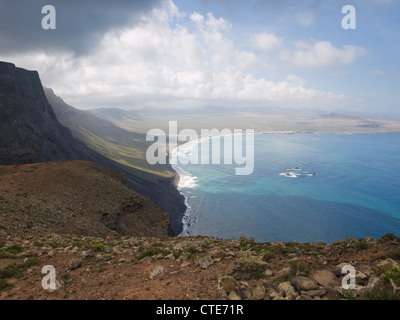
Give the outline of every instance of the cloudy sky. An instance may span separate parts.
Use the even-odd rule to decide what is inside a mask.
[[[149,0],[143,1],[121,0],[112,1],[102,0],[73,1],[69,0],[0,0],[0,60],[12,62],[18,66],[39,71],[44,85],[51,88],[73,106],[83,109],[102,107],[139,108],[147,106],[172,107],[191,107],[208,105],[229,106],[280,106],[300,109],[341,110],[400,114],[399,74],[400,70],[400,0],[394,0],[257,0]],[[343,30],[342,25],[342,7],[351,3],[356,8],[357,30]],[[43,30],[41,24],[43,16],[42,6],[52,4],[56,10],[56,30]]]

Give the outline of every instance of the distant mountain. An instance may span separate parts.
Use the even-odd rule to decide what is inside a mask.
[[[69,129],[60,124],[51,106],[46,99],[38,73],[34,71],[28,71],[17,67],[13,64],[0,61],[0,165],[34,163],[61,160],[86,160],[100,162],[105,162],[104,157],[89,149],[80,141],[73,137]]]
[[[359,116],[352,115],[344,113],[341,113],[333,112],[331,113],[322,115],[321,118],[336,119],[341,119],[358,120],[363,120],[363,118]]]

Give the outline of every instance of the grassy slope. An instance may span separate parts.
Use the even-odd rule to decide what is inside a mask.
[[[68,105],[60,98],[56,96],[50,89],[46,89],[45,92],[50,103],[53,107],[59,121],[65,126],[71,129],[74,136],[83,142],[90,148],[98,152],[108,158],[113,160],[112,167],[118,170],[126,175],[129,187],[141,194],[148,197],[156,203],[162,209],[171,214],[171,223],[175,234],[180,234],[182,227],[181,218],[186,208],[184,202],[183,198],[177,190],[174,185],[175,172],[167,165],[159,165],[153,166],[149,165],[145,158],[145,154],[150,142],[145,141],[145,135],[127,131],[116,126],[110,122],[99,118],[91,113],[76,109]]]

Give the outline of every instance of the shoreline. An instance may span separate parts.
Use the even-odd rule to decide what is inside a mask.
[[[178,236],[194,236],[190,232],[184,233],[188,229],[186,228],[190,226],[197,220],[196,217],[193,217],[189,214],[199,210],[194,210],[188,202],[192,198],[184,192],[182,192],[182,186],[180,186],[182,179],[181,175],[183,174],[178,172],[181,170],[176,170],[175,167],[180,165],[179,161],[178,159],[178,163],[173,165],[169,164],[169,168],[170,167],[173,174],[172,182],[177,191],[182,195],[184,204],[186,208],[183,214],[180,215],[180,223],[182,226],[182,232]],[[334,133],[312,132],[291,132],[288,131],[284,132],[255,132],[255,135],[284,135],[291,134],[289,135],[298,134],[319,134],[323,135],[327,134],[342,135],[353,135],[380,134],[400,134],[400,133],[389,132],[361,133],[342,133],[338,132]],[[222,138],[227,134],[223,135],[205,136],[179,143],[173,148],[171,148],[171,152],[176,152],[178,148],[190,142],[193,146],[201,143],[202,138],[203,139],[219,137]],[[202,236],[208,236],[206,235],[201,235]],[[233,135],[233,133],[228,135]]]

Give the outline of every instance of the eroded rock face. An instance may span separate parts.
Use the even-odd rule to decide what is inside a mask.
[[[55,114],[44,93],[39,74],[35,71],[30,71],[18,68],[13,64],[0,61],[0,165],[34,163],[61,160],[88,160],[93,161],[95,157],[94,153],[78,140],[73,137],[69,129],[61,125],[58,121]]]

